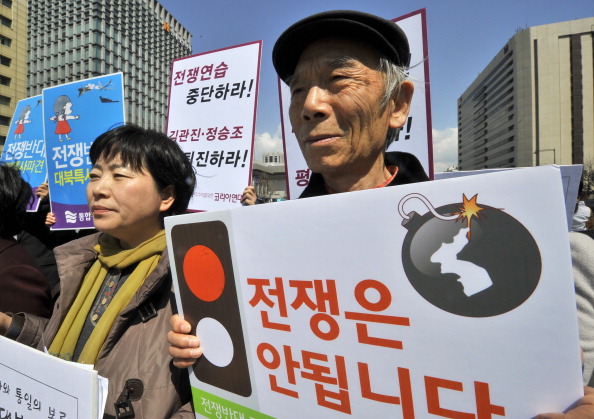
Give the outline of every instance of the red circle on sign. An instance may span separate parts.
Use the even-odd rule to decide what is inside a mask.
[[[225,276],[223,267],[221,262],[217,255],[208,247],[201,245],[196,245],[189,249],[184,257],[183,266],[183,271],[185,280],[191,291],[196,297],[204,301],[213,301],[219,298],[224,290],[225,282]]]

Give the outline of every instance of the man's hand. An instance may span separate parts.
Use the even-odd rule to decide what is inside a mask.
[[[200,347],[200,341],[198,337],[189,334],[191,330],[191,325],[176,314],[170,318],[171,331],[168,332],[167,336],[167,340],[170,345],[169,348],[169,353],[173,358],[173,364],[178,368],[185,368],[193,365],[202,354],[202,350]]]
[[[254,186],[249,185],[245,188],[242,194],[241,203],[243,206],[254,205],[256,204],[257,197]]]
[[[584,390],[585,395],[577,403],[576,407],[564,414],[562,413],[549,413],[537,415],[534,419],[594,419],[594,388],[590,387],[585,387]]]

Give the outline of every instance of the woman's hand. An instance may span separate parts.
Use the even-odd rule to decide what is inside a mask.
[[[56,222],[57,221],[54,214],[52,212],[48,212],[48,213],[46,216],[45,225],[50,226],[54,225]]]

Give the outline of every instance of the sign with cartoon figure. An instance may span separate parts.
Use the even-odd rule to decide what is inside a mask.
[[[40,95],[21,100],[17,104],[2,154],[2,161],[17,164],[21,170],[23,178],[31,185],[35,200],[29,204],[28,211],[37,211],[39,201],[35,193],[40,184],[46,181],[47,173],[45,158],[45,143],[43,133],[43,116],[42,97]]]
[[[179,144],[194,166],[199,179],[197,190],[190,202],[189,209],[199,211],[226,209],[240,206],[243,189],[250,184],[252,163],[252,151],[254,139],[261,51],[261,41],[259,41],[195,55],[173,61],[167,127],[167,135]]]
[[[165,221],[178,307],[200,338],[203,355],[190,371],[196,414],[202,417],[267,417],[301,418],[305,412],[312,417],[336,418],[359,417],[422,418],[430,417],[483,418],[527,418],[543,412],[563,411],[583,394],[575,302],[560,171],[550,166],[356,192],[232,210],[168,217]],[[541,211],[532,211],[537,202]]]
[[[411,57],[411,67],[406,75],[414,82],[415,89],[407,122],[402,128],[397,140],[389,147],[389,151],[399,151],[414,154],[419,160],[428,176],[433,179],[433,159],[431,117],[429,78],[429,67],[426,20],[426,9],[421,9],[406,15],[393,19],[407,35],[409,41]],[[281,116],[284,150],[285,154],[288,192],[291,199],[297,199],[308,184],[311,173],[303,157],[297,140],[292,130],[289,117],[289,110],[291,95],[289,87],[279,79],[279,95],[281,103]]]
[[[89,158],[89,150],[92,143],[97,136],[116,126],[125,122],[123,82],[122,73],[116,73],[48,88],[43,90],[44,130],[47,150],[48,180],[50,191],[51,211],[55,214],[57,222],[51,229],[76,229],[93,227],[92,219],[87,204],[85,189],[91,165]]]

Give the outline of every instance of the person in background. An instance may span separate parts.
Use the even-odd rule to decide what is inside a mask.
[[[54,249],[61,281],[60,294],[54,311],[49,321],[25,312],[8,315],[0,312],[0,333],[19,342],[42,349],[47,344],[49,354],[68,360],[93,365],[99,374],[109,379],[105,417],[166,418],[194,418],[187,372],[171,367],[167,344],[162,338],[168,328],[168,320],[175,311],[169,262],[163,223],[164,216],[185,213],[194,190],[195,176],[192,166],[179,146],[163,134],[131,125],[123,125],[100,135],[90,147],[90,159],[93,165],[86,191],[90,211],[98,233],[72,241]]]
[[[0,163],[0,289],[0,311],[7,312],[27,311],[43,318],[49,317],[51,310],[49,287],[49,283],[33,257],[27,252],[25,248],[18,244],[14,237],[22,229],[25,219],[27,206],[32,201],[33,197],[30,185],[22,178],[21,173],[17,166]]]
[[[412,154],[386,151],[389,145],[396,139],[401,128],[407,121],[414,89],[413,83],[405,78],[411,56],[406,35],[394,22],[366,13],[346,10],[339,10],[315,14],[295,23],[282,33],[273,47],[273,63],[280,78],[290,87],[291,95],[289,114],[291,125],[308,166],[313,172],[308,185],[300,196],[303,198],[425,181],[429,180],[418,159]],[[190,335],[191,325],[176,315],[171,318],[171,329],[166,336],[175,365],[181,368],[193,365],[202,354],[199,337]],[[575,418],[594,418],[594,389],[587,387],[579,406],[566,414],[548,414],[537,416],[540,419]]]
[[[35,192],[39,199],[39,206],[37,212],[27,212],[25,216],[25,220],[23,228],[16,236],[17,242],[21,245],[33,256],[50,284],[50,288],[53,306],[59,293],[59,278],[53,249],[58,246],[80,237],[95,233],[95,229],[69,230],[60,230],[54,231],[50,230],[50,225],[46,221],[49,216],[54,217],[50,212],[49,191],[49,187],[47,182],[43,182],[36,190]]]
[[[592,211],[585,203],[586,196],[583,191],[583,179],[579,185],[577,201],[572,221],[572,231],[582,231],[586,230],[591,227],[592,219],[593,216]]]

